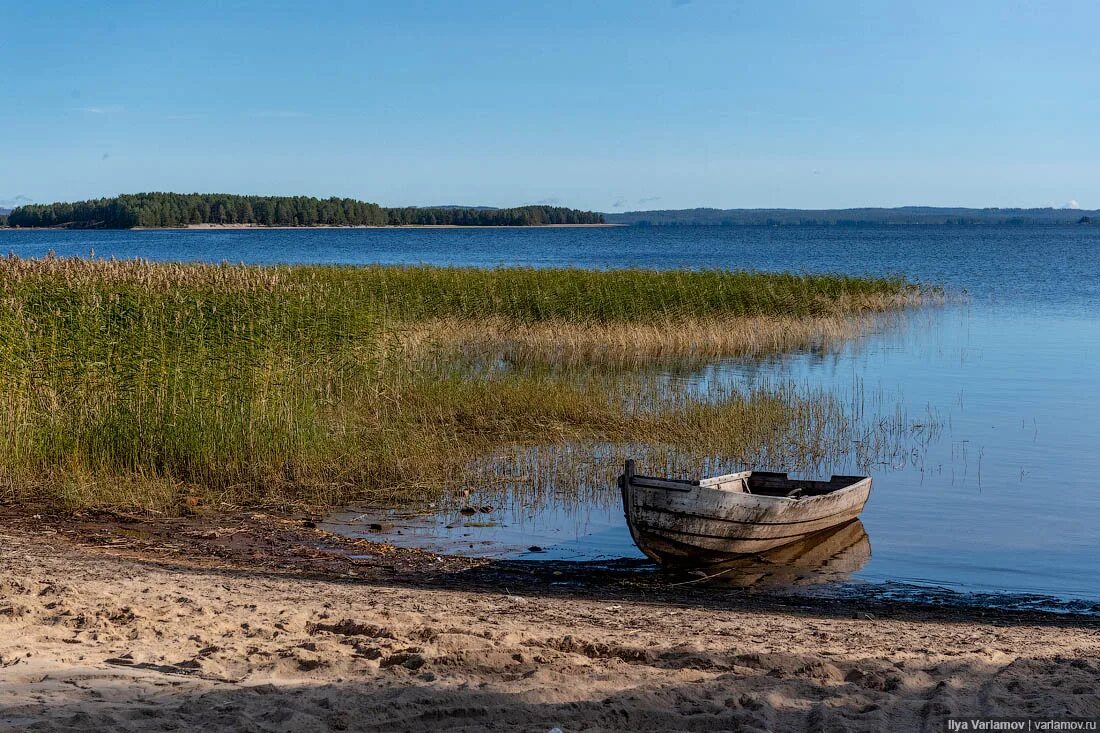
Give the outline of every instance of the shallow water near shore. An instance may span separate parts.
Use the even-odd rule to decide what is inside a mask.
[[[0,232],[0,248],[21,255],[84,255],[248,262],[407,263],[607,267],[719,267],[902,275],[968,293],[968,302],[917,312],[833,352],[797,353],[764,360],[730,360],[666,377],[705,392],[720,385],[747,386],[788,382],[829,391],[873,420],[901,413],[907,424],[937,425],[935,435],[914,433],[904,450],[893,450],[870,470],[875,488],[862,518],[867,552],[818,578],[841,593],[861,583],[881,592],[963,592],[996,599],[1042,598],[1047,606],[1100,599],[1100,423],[1100,227],[928,227],[716,228],[552,230],[347,230],[76,232]],[[359,509],[332,516],[334,529],[440,551],[521,559],[604,560],[641,557],[627,533],[615,486],[588,486],[583,499],[549,494],[536,501],[513,495],[468,517],[459,513],[460,504],[408,516]],[[816,471],[849,473],[853,466],[842,457]],[[800,578],[818,574],[811,566]]]
[[[1100,351],[1100,334],[1087,319],[1035,318],[1013,322],[971,306],[913,316],[897,329],[850,344],[834,355],[794,354],[759,362],[750,360],[722,362],[686,379],[705,392],[717,381],[749,386],[782,378],[827,389],[852,405],[861,405],[871,422],[901,412],[909,425],[937,425],[937,435],[912,434],[869,469],[875,481],[872,496],[862,516],[870,547],[867,559],[841,576],[832,571],[822,580],[884,582],[959,592],[1034,594],[1064,599],[1100,600],[1100,568],[1093,561],[1100,549],[1094,521],[1100,514],[1095,445],[1097,423],[1094,360]],[[566,496],[536,505],[511,504],[466,517],[453,507],[437,513],[385,517],[368,511],[334,516],[337,531],[369,533],[395,543],[448,552],[517,559],[599,560],[640,556],[627,531],[615,487],[608,486],[604,498],[572,504]],[[821,467],[818,476],[858,471],[850,456]],[[368,530],[369,523],[383,523],[383,532]],[[1024,349],[1019,334],[1030,333]]]

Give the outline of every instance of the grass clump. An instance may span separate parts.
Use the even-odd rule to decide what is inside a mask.
[[[761,393],[702,398],[662,387],[660,378],[638,367],[647,362],[788,349],[828,335],[844,339],[862,316],[911,305],[925,296],[902,280],[731,272],[682,272],[380,267],[258,267],[48,258],[31,260],[0,259],[0,500],[66,508],[109,507],[174,513],[204,506],[334,504],[368,496],[392,500],[420,498],[467,482],[479,458],[513,446],[616,441],[682,447],[713,433],[713,452],[743,457],[805,429],[796,425],[809,412],[781,395]]]
[[[293,482],[333,445],[328,412],[335,403],[374,385],[377,328],[372,315],[326,283],[289,285],[276,274],[261,269],[203,265],[176,266],[66,260],[22,261],[9,258],[0,264],[0,423],[7,439],[0,444],[0,480],[17,496],[33,487],[60,502],[88,493],[88,483],[127,484],[134,475],[159,479],[152,505],[165,504],[165,486],[225,487]]]

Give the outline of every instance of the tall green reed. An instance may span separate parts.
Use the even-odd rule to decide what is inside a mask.
[[[697,440],[701,430],[723,425],[752,441],[763,430],[782,432],[793,418],[779,395],[736,395],[708,403],[659,391],[646,373],[592,357],[591,342],[632,324],[660,324],[650,339],[688,318],[710,318],[698,339],[739,318],[775,315],[785,319],[886,310],[914,302],[919,292],[901,280],[713,271],[685,272],[379,267],[258,267],[53,258],[27,260],[0,258],[0,500],[43,503],[62,508],[105,506],[175,512],[198,506],[327,504],[366,496],[399,500],[459,485],[474,459],[507,445],[623,440],[674,446]],[[512,353],[512,359],[532,358],[524,369],[484,370],[482,357],[422,359],[403,347],[403,334],[432,318],[467,324],[457,332],[475,334],[478,323],[557,324],[527,333],[529,350]],[[569,369],[547,369],[539,341],[568,344],[571,325],[602,324],[585,335]]]

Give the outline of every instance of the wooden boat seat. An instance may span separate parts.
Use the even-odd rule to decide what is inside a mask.
[[[752,493],[750,489],[749,478],[751,471],[743,471],[736,473],[730,474],[703,479],[694,483],[699,486],[703,486],[738,493]]]
[[[710,484],[710,488],[739,493],[752,493],[749,487],[747,478],[732,478],[714,484]]]

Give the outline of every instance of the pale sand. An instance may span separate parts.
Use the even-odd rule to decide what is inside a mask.
[[[536,581],[523,588],[415,588],[404,582],[323,578],[121,554],[125,534],[99,535],[100,548],[72,545],[58,531],[4,523],[0,537],[0,730],[398,730],[641,731],[772,730],[945,730],[944,715],[1100,715],[1100,631],[1088,620],[1062,622],[992,613],[988,622],[978,614],[859,618],[804,609],[710,607],[646,597],[646,591],[617,601]],[[164,552],[184,557],[189,551],[188,533],[178,530]]]

